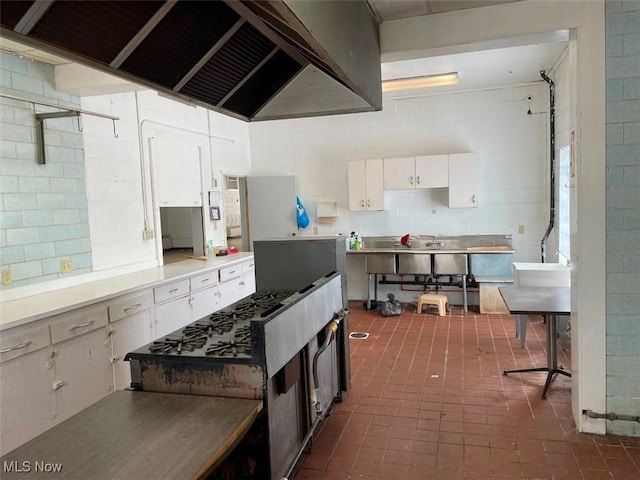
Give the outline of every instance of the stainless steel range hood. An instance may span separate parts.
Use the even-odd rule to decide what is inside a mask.
[[[283,0],[257,1],[226,0],[214,1],[167,0],[129,1],[26,1],[3,0],[0,4],[0,20],[3,36],[41,49],[154,89],[165,94],[249,121],[382,110],[378,26],[365,0],[341,1],[313,1]]]

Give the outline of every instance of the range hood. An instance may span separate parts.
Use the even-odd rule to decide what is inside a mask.
[[[273,0],[263,1],[221,0],[215,1],[167,0],[121,1],[1,0],[0,19],[2,36],[43,50],[153,89],[177,99],[205,107],[248,121],[265,120],[382,110],[378,25],[364,0],[344,1]]]

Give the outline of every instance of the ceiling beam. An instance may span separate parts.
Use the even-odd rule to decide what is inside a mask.
[[[162,20],[175,5],[178,0],[169,0],[163,4],[160,8],[127,44],[113,60],[110,64],[111,67],[118,69],[122,64],[144,40]]]
[[[53,4],[55,0],[43,0],[41,1],[35,1],[31,7],[27,11],[14,28],[15,32],[25,35],[29,34],[31,31]]]
[[[223,45],[225,45],[228,41],[246,21],[244,19],[240,19],[216,42],[213,46],[190,70],[173,88],[174,91],[180,91],[189,80],[213,57]]]

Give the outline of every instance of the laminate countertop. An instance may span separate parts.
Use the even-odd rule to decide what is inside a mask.
[[[38,320],[134,292],[168,283],[212,270],[223,268],[253,258],[253,254],[249,252],[241,252],[236,254],[218,257],[210,255],[206,261],[189,259],[167,265],[89,282],[73,286],[6,301],[0,302],[0,331],[29,323]]]
[[[70,480],[103,479],[205,479],[238,443],[250,428],[262,408],[262,402],[258,400],[120,390],[115,392],[23,445],[3,456],[3,479],[52,478]]]

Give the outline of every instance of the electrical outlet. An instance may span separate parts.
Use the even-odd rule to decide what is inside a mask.
[[[317,236],[319,231],[318,226],[314,225],[313,228],[313,234]]]
[[[65,259],[67,260],[61,260],[61,272],[64,273],[70,273],[72,270],[72,261],[69,259]]]
[[[11,284],[12,280],[11,271],[9,268],[6,268],[2,270],[2,283],[3,285],[7,285]]]
[[[147,229],[143,231],[143,237],[145,240],[149,240],[154,238],[154,231],[151,229]]]
[[[519,225],[518,228],[518,233],[520,234],[524,234],[525,232],[525,226],[523,225]]]

